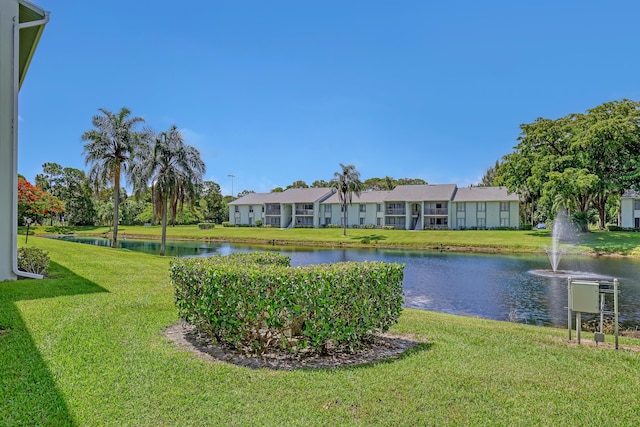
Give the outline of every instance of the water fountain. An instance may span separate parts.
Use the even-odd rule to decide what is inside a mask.
[[[587,279],[609,279],[609,277],[594,273],[568,270],[559,270],[558,268],[562,258],[571,248],[572,243],[576,242],[577,232],[567,215],[562,212],[558,212],[554,221],[552,228],[552,236],[551,246],[545,249],[547,255],[552,269],[531,270],[531,273],[540,276],[565,278],[569,277]]]
[[[552,267],[552,272],[558,273],[558,265],[563,254],[566,253],[567,248],[567,244],[561,244],[561,238],[567,241],[567,238],[571,231],[571,225],[566,215],[559,212],[556,216],[552,229],[552,243],[550,248],[546,249],[546,252]]]

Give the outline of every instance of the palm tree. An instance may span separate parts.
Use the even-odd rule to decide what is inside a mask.
[[[131,159],[136,149],[142,141],[141,134],[135,131],[136,125],[145,121],[140,117],[130,117],[131,111],[123,106],[119,113],[115,114],[105,109],[101,108],[102,115],[95,115],[92,119],[93,128],[82,135],[82,141],[88,141],[84,146],[85,163],[90,166],[89,176],[97,187],[113,181],[114,189],[113,203],[114,202],[112,247],[117,247],[117,238],[119,214],[121,172],[127,173],[131,165]]]
[[[154,205],[154,215],[160,217],[162,226],[161,255],[165,255],[166,240],[167,212],[170,208],[174,222],[177,211],[181,209],[185,200],[196,200],[203,181],[203,177],[206,168],[198,150],[194,146],[185,145],[181,133],[174,124],[168,131],[159,134],[151,137],[152,141],[136,153],[136,161],[131,176],[137,192],[144,191],[147,187],[147,183],[151,182],[152,197]]]
[[[347,218],[347,204],[351,205],[353,194],[360,196],[361,192],[364,188],[364,184],[360,180],[360,174],[356,169],[354,165],[345,165],[340,162],[341,171],[334,172],[334,177],[330,183],[332,188],[336,189],[342,206],[343,218],[343,235],[346,236]]]

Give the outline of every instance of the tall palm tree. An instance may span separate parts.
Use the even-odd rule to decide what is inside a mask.
[[[346,236],[347,220],[347,204],[351,205],[353,194],[359,197],[365,185],[360,180],[360,174],[356,169],[354,165],[345,165],[340,162],[341,171],[334,172],[334,177],[330,183],[332,188],[336,189],[342,206],[343,218],[343,235]]]
[[[95,128],[83,133],[82,140],[87,142],[84,146],[85,163],[90,166],[89,175],[97,188],[109,182],[113,182],[114,188],[114,194],[113,198],[114,204],[112,247],[117,247],[117,240],[119,213],[121,172],[127,173],[130,167],[133,154],[142,141],[141,134],[135,131],[136,125],[145,121],[140,117],[130,117],[131,111],[123,106],[118,114],[114,114],[106,109],[100,108],[102,115],[95,115],[92,119],[92,124]]]
[[[185,144],[181,133],[174,124],[169,130],[151,137],[151,143],[142,147],[136,154],[134,167],[131,174],[132,180],[136,191],[144,191],[147,187],[147,183],[151,182],[152,195],[154,206],[154,214],[161,219],[162,229],[161,250],[160,255],[165,255],[167,216],[170,208],[174,222],[177,211],[181,209],[185,200],[196,200],[203,181],[203,177],[206,168],[204,163],[201,159],[199,151],[195,147]]]

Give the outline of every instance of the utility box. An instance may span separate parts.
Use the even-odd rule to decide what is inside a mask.
[[[568,279],[568,327],[569,339],[571,342],[572,318],[573,311],[575,312],[576,324],[576,334],[577,342],[580,343],[581,321],[581,314],[584,313],[600,314],[600,331],[595,333],[594,338],[595,343],[604,342],[605,338],[603,330],[603,325],[604,315],[612,315],[614,323],[615,349],[618,349],[618,334],[619,330],[618,321],[619,316],[618,307],[618,280],[608,281],[596,281],[574,280],[570,276]]]
[[[600,311],[599,299],[600,287],[598,282],[594,282],[572,281],[570,291],[569,307],[573,312],[594,313],[599,313]]]

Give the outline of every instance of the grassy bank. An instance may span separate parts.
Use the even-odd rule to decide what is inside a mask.
[[[429,340],[428,348],[413,352],[399,360],[356,367],[325,370],[281,371],[253,370],[223,363],[209,363],[177,347],[164,337],[163,330],[177,320],[168,273],[168,259],[144,254],[31,237],[29,242],[50,252],[53,264],[50,278],[40,281],[28,280],[0,283],[0,425],[327,425],[637,425],[637,403],[640,387],[640,353],[567,344],[565,331],[406,309],[392,332],[411,334]],[[638,345],[637,339],[621,338],[622,346]]]
[[[449,230],[439,230],[422,231],[349,229],[345,237],[341,229],[280,229],[274,228],[222,227],[206,230],[199,230],[197,226],[177,226],[168,228],[167,233],[169,239],[192,239],[265,244],[275,241],[279,244],[369,247],[392,247],[462,251],[542,253],[551,244],[551,233],[546,230],[518,231],[468,230],[463,231]],[[576,236],[576,242],[571,248],[572,253],[596,255],[613,255],[640,256],[640,233],[595,231]],[[160,238],[161,230],[159,226],[148,227],[138,226],[121,226],[119,236],[149,238]],[[109,227],[79,227],[66,230],[78,234],[108,235]],[[39,227],[36,233],[45,233],[49,230],[56,230],[46,227]]]

